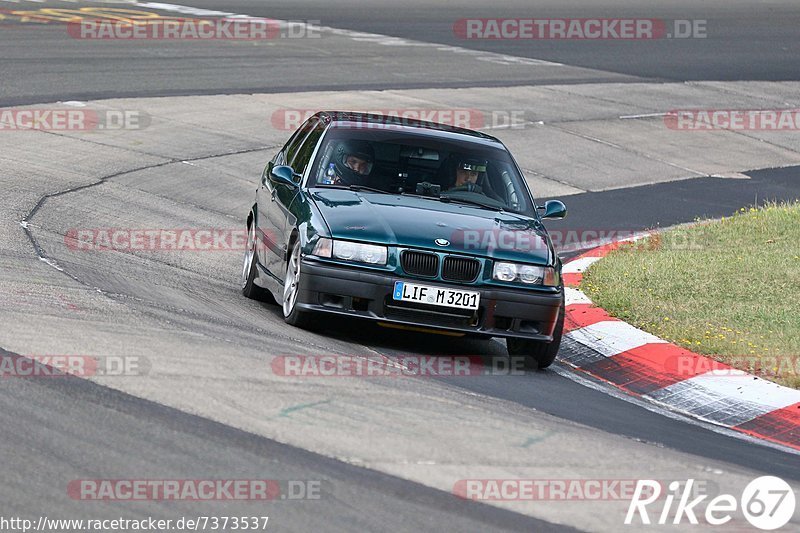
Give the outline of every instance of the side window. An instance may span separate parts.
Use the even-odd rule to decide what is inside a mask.
[[[295,133],[287,143],[278,157],[279,160],[282,160],[281,164],[290,165],[294,158],[300,145],[306,137],[308,133],[317,123],[317,119],[312,118],[305,122]]]
[[[313,126],[314,127],[297,150],[294,158],[291,163],[293,170],[298,174],[303,175],[311,160],[315,148],[325,129],[325,125],[321,122],[317,121]]]

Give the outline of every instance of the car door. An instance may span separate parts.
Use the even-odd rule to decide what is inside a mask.
[[[265,224],[264,233],[269,238],[270,244],[264,247],[266,254],[265,263],[270,272],[281,280],[283,277],[284,263],[288,253],[288,243],[290,235],[296,221],[289,208],[298,191],[297,187],[282,183],[278,183],[270,179],[268,174],[265,181],[268,194],[268,206],[266,216],[261,218]],[[298,135],[289,142],[286,149],[283,153],[283,159],[277,158],[274,163],[268,166],[267,174],[275,164],[282,164],[292,167],[296,174],[296,184],[300,184],[302,177],[308,167],[315,148],[324,130],[324,123],[313,117],[298,130]]]
[[[277,221],[281,219],[280,213],[274,213],[278,208],[275,204],[276,189],[275,184],[269,177],[274,166],[287,165],[287,155],[294,155],[310,130],[311,118],[297,129],[281,150],[267,165],[262,174],[257,194],[257,202],[258,210],[256,219],[257,239],[260,245],[256,248],[259,261],[274,276],[279,278],[281,274],[279,259],[282,253],[282,235],[284,228],[282,223],[278,225]]]
[[[298,188],[292,188],[286,184],[277,189],[276,202],[284,219],[276,222],[284,224],[282,246],[284,263],[291,251],[288,248],[291,235],[298,221],[293,209],[296,205],[298,196],[302,194]],[[299,147],[291,160],[290,165],[296,173],[297,183],[299,186],[311,165],[313,156],[326,127],[324,123],[318,120],[311,125],[310,131]],[[281,271],[281,280],[285,271]]]

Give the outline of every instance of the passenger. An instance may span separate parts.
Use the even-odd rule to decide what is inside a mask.
[[[471,159],[467,158],[461,158],[457,160],[455,175],[448,191],[465,191],[483,194],[481,186],[477,184],[478,179],[481,174],[486,172],[488,162],[484,160]]]

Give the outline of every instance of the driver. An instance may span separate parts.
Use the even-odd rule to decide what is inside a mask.
[[[339,143],[333,155],[324,180],[325,184],[338,184],[351,185],[362,184],[372,171],[374,159],[374,150],[369,142],[356,140],[350,140]]]
[[[477,183],[479,175],[486,172],[488,161],[466,158],[461,158],[457,160],[454,179],[448,191],[465,191],[479,193],[483,192],[481,187]]]

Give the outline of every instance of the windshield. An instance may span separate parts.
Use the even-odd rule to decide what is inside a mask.
[[[308,183],[310,187],[343,187],[395,194],[411,194],[434,198],[455,203],[463,203],[494,210],[510,211],[534,216],[533,202],[511,157],[505,150],[486,146],[477,142],[444,140],[429,136],[397,131],[355,131],[343,128],[329,131],[321,147]]]

